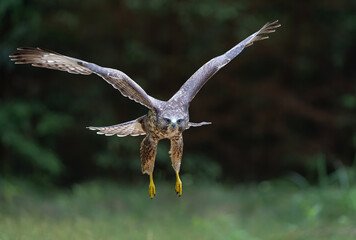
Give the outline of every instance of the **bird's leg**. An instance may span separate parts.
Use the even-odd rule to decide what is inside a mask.
[[[180,196],[182,195],[182,181],[180,180],[179,173],[180,172],[176,171],[176,181],[175,190],[179,197]]]
[[[182,195],[182,182],[180,179],[179,174],[181,162],[181,160],[183,152],[183,140],[182,135],[179,136],[171,139],[171,147],[170,152],[171,154],[172,166],[175,171],[176,175],[176,179],[175,190],[179,197],[180,196]]]
[[[158,140],[154,138],[150,135],[147,135],[143,140],[141,144],[140,153],[141,151],[141,162],[142,172],[143,174],[147,174],[150,176],[149,193],[151,199],[153,198],[156,192],[155,190],[155,186],[153,180],[153,175],[154,165]]]
[[[152,200],[155,195],[156,194],[155,187],[153,179],[153,173],[152,173],[148,176],[150,176],[149,193],[150,197]]]

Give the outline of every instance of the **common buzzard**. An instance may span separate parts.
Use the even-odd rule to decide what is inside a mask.
[[[155,194],[155,186],[153,180],[153,174],[157,145],[160,140],[166,138],[170,139],[171,145],[170,149],[172,165],[176,175],[176,179],[175,190],[180,197],[182,194],[182,184],[179,175],[183,150],[183,141],[182,132],[192,127],[198,127],[212,123],[209,122],[194,123],[189,121],[189,107],[190,103],[205,83],[220,69],[227,64],[233,59],[246,47],[250,46],[256,41],[262,40],[268,38],[267,34],[274,32],[280,25],[277,20],[266,24],[258,31],[248,37],[225,53],[212,59],[195,72],[168,101],[162,101],[149,96],[140,86],[124,73],[118,70],[102,67],[95,64],[84,61],[39,48],[32,48],[28,47],[18,48],[18,52],[10,55],[11,60],[18,64],[30,64],[33,66],[54,69],[76,74],[81,74],[88,75],[93,73],[101,77],[127,97],[145,106],[149,109],[147,114],[131,121],[111,126],[101,127],[87,127],[91,130],[96,130],[98,134],[103,134],[106,136],[118,135],[119,137],[145,135],[140,147],[142,172],[149,175],[150,179],[149,188],[149,194],[152,199]]]

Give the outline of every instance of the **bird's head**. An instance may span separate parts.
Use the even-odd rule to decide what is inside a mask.
[[[178,115],[164,115],[160,117],[159,118],[159,123],[160,127],[169,131],[174,131],[178,130],[181,131],[186,129],[188,125],[188,120],[186,117]]]
[[[170,104],[169,102],[161,108],[155,111],[157,127],[168,134],[175,134],[183,131],[187,129],[188,128],[189,116],[188,109],[179,105],[174,104]]]

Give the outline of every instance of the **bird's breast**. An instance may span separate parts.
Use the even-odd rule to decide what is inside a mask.
[[[167,138],[169,139],[174,137],[179,136],[182,134],[182,130],[179,129],[179,127],[167,127],[161,128],[156,126],[156,127],[152,128],[154,129],[152,132],[153,135],[157,136],[158,139],[162,139]]]

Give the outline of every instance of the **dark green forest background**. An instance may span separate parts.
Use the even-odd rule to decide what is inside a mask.
[[[279,19],[282,27],[267,40],[257,43],[246,49],[233,61],[212,78],[197,96],[190,107],[190,119],[195,122],[210,121],[214,124],[189,130],[184,133],[185,146],[182,167],[183,180],[256,181],[284,176],[292,176],[313,182],[322,174],[332,174],[342,167],[351,167],[355,164],[356,136],[356,10],[356,1],[283,1],[213,0],[203,1],[135,0],[119,1],[109,0],[63,1],[32,0],[0,0],[0,178],[19,178],[36,182],[65,186],[95,178],[103,178],[121,182],[134,182],[148,180],[141,176],[139,148],[142,137],[128,137],[124,138],[99,136],[84,127],[91,126],[106,126],[132,120],[146,113],[147,109],[126,98],[97,76],[72,75],[64,72],[14,65],[7,57],[19,47],[29,46],[46,48],[60,53],[123,71],[136,81],[151,95],[163,100],[169,99],[192,73],[210,59],[221,54],[263,26],[266,22]],[[159,178],[174,179],[168,152],[168,140],[159,143],[155,174]]]

